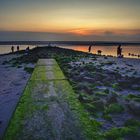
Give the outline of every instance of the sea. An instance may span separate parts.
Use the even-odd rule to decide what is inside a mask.
[[[131,45],[127,45],[129,46],[121,46],[122,48],[122,53],[124,57],[129,58],[135,58],[140,59],[140,45],[135,45],[137,46]],[[119,46],[92,46],[91,51],[91,53],[96,54],[97,54],[99,49],[100,50],[103,52],[100,54],[105,55],[117,56],[117,47]],[[52,47],[54,46],[58,46],[58,47],[70,49],[79,51],[88,52],[88,50],[89,46],[83,45],[58,45],[60,46],[56,45],[52,45]],[[12,45],[0,45],[0,54],[6,54],[11,52],[11,47]],[[30,49],[32,49],[38,46],[34,45],[18,45],[20,49],[20,50],[24,50],[29,46]],[[17,45],[13,45],[14,47],[15,48],[14,51],[16,51]],[[41,47],[44,46],[44,47],[48,45],[40,45],[37,47]]]

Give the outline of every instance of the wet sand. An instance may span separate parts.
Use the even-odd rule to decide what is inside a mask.
[[[4,133],[4,132],[13,113],[21,95],[30,76],[27,72],[25,72],[23,68],[11,67],[11,65],[9,64],[2,65],[4,61],[8,61],[15,57],[17,57],[17,55],[6,55],[4,56],[0,56],[0,138]]]

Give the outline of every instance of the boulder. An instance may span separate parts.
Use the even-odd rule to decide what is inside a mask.
[[[99,100],[93,102],[93,103],[97,110],[101,110],[104,109],[106,102],[105,100],[101,99]]]
[[[84,103],[88,103],[92,102],[92,99],[87,98],[89,97],[83,96],[80,94],[78,98],[80,102]]]
[[[136,115],[140,116],[140,103],[133,101],[129,101],[128,106],[130,110],[131,111]]]
[[[113,93],[110,93],[107,98],[107,103],[108,105],[113,103],[117,103],[118,102],[117,99],[118,95]]]

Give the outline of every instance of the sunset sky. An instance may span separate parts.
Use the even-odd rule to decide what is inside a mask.
[[[0,0],[0,41],[7,40],[68,40],[92,40],[115,41],[140,41],[140,0]]]

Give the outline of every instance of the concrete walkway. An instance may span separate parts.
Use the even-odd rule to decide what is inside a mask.
[[[76,95],[73,91],[72,88],[61,70],[57,63],[54,59],[40,59],[37,64],[33,73],[30,80],[27,85],[22,96],[11,121],[4,137],[4,139],[9,140],[83,140],[87,139],[87,134],[92,127],[90,127],[90,120],[88,123],[88,114],[84,113],[83,109],[80,104],[76,97]],[[85,125],[87,125],[88,132],[85,131]]]

